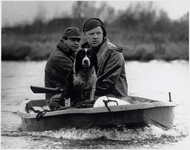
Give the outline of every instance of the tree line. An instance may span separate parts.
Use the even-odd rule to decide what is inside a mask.
[[[92,17],[97,17],[103,20],[105,24],[108,38],[115,43],[124,47],[123,53],[126,60],[143,60],[162,59],[166,60],[183,59],[189,60],[188,47],[189,49],[189,12],[177,20],[171,20],[165,11],[156,9],[153,2],[141,2],[131,3],[124,11],[117,11],[112,7],[108,5],[106,1],[102,2],[97,6],[93,1],[76,1],[73,6],[70,15],[66,15],[60,18],[55,18],[47,22],[43,21],[44,13],[39,11],[39,16],[36,16],[36,18],[32,24],[24,24],[11,27],[6,27],[2,28],[2,60],[8,60],[21,59],[38,60],[47,59],[52,50],[56,45],[57,42],[66,28],[70,26],[77,26],[82,32],[82,26],[85,19]],[[15,55],[13,52],[15,48]]]
[[[101,2],[99,7],[95,6],[93,1],[76,1],[72,8],[72,12],[70,16],[66,16],[62,18],[55,18],[44,24],[43,17],[37,16],[33,23],[30,25],[18,25],[14,27],[10,28],[6,28],[6,27],[1,30],[4,32],[10,32],[18,34],[29,34],[40,33],[55,32],[59,32],[69,26],[76,26],[81,30],[83,22],[86,18],[93,17],[98,17],[104,21],[106,25],[107,29],[113,32],[117,32],[118,30],[131,31],[141,33],[145,33],[151,35],[152,38],[154,33],[159,33],[163,34],[171,40],[184,40],[188,41],[189,37],[189,13],[185,14],[178,21],[174,21],[170,19],[165,11],[161,10],[158,13],[153,2],[144,2],[132,3],[123,11],[116,12],[114,8],[108,5],[107,2]],[[39,13],[40,15],[40,10]]]

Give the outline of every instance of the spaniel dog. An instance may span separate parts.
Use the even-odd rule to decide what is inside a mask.
[[[71,100],[74,100],[71,102],[77,103],[83,101],[90,101],[94,99],[95,88],[97,79],[97,74],[96,76],[97,70],[97,59],[96,55],[93,50],[85,48],[84,49],[80,49],[77,54],[75,63],[74,68],[74,72],[73,87],[73,91]]]

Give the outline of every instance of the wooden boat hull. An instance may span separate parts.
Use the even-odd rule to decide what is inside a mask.
[[[106,107],[90,108],[70,108],[63,110],[47,112],[43,116],[38,122],[36,118],[37,114],[35,113],[26,113],[26,104],[32,101],[24,101],[21,105],[18,111],[18,115],[22,118],[22,126],[23,130],[38,131],[54,130],[58,130],[64,127],[67,128],[82,128],[84,129],[96,126],[107,127],[117,126],[124,125],[130,128],[137,127],[141,127],[145,126],[149,124],[153,124],[163,128],[168,129],[173,126],[174,116],[174,108],[176,105],[171,102],[161,102],[142,98],[136,97],[130,97],[135,100],[141,101],[140,103],[136,103],[128,105],[113,106],[109,106],[110,113]],[[32,102],[36,104],[40,103],[41,105],[45,104],[45,100],[33,100]]]

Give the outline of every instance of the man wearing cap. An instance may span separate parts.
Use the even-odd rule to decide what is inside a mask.
[[[84,39],[82,40],[86,41],[80,46],[83,48],[90,48],[92,49],[96,52],[98,60],[98,68],[97,77],[99,77],[102,75],[106,72],[110,70],[117,65],[120,65],[121,67],[102,81],[101,82],[97,82],[95,96],[97,97],[106,95],[107,96],[121,98],[127,96],[128,88],[125,70],[125,63],[124,58],[121,52],[123,48],[122,48],[111,43],[107,37],[106,39],[106,31],[104,23],[98,18],[89,18],[83,25],[83,29]]]
[[[64,102],[63,100],[70,97],[70,92],[72,88],[73,68],[74,61],[75,55],[79,48],[79,43],[81,39],[81,35],[79,29],[75,27],[68,27],[64,32],[62,37],[58,43],[56,48],[51,54],[48,59],[47,63],[45,67],[45,87],[47,87],[63,89],[63,93],[59,94],[50,93],[46,93],[46,99],[47,103],[51,109],[55,109],[53,108],[58,107],[61,105],[64,106]]]

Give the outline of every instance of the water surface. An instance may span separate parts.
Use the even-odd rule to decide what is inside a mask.
[[[179,105],[175,109],[175,114],[174,127],[168,131],[164,131],[158,128],[153,126],[135,131],[126,129],[122,132],[116,131],[105,131],[103,132],[98,129],[84,131],[80,130],[72,129],[66,130],[62,130],[55,132],[51,131],[47,131],[40,133],[42,135],[53,138],[52,137],[60,139],[60,138],[72,140],[72,139],[76,140],[95,139],[104,136],[109,139],[120,140],[118,141],[131,139],[138,140],[139,138],[146,139],[150,138],[151,136],[156,137],[166,135],[173,138],[187,136],[189,133],[188,127],[189,117],[189,63],[186,61],[179,60],[177,61],[168,62],[160,61],[140,62],[136,61],[127,62],[125,64],[129,89],[128,91],[130,95],[149,98],[162,101],[169,101],[168,93],[171,91],[172,101]],[[45,94],[33,94],[29,87],[32,85],[35,86],[44,86],[44,73],[45,61],[37,62],[4,62],[3,60],[2,65],[1,92],[1,131],[4,135],[15,136],[15,134],[25,134],[26,137],[34,136],[39,134],[38,132],[29,132],[23,133],[20,128],[21,124],[21,120],[16,113],[21,102],[27,99],[41,99],[45,98]]]

